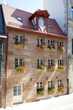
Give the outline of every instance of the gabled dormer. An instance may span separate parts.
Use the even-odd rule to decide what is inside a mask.
[[[47,32],[48,30],[48,25],[47,24],[49,15],[47,11],[48,10],[39,10],[34,13],[32,15],[29,19],[32,24],[33,28],[41,32]]]

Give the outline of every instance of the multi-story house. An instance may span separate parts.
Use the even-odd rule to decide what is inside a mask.
[[[64,95],[68,93],[68,74],[67,55],[67,38],[65,34],[62,31],[57,23],[54,19],[49,18],[49,13],[45,10],[38,10],[35,12],[33,14],[28,12],[17,9],[14,8],[7,5],[1,5],[0,14],[1,17],[2,15],[2,19],[0,19],[0,25],[2,22],[2,20],[4,20],[3,23],[0,28],[3,26],[5,27],[2,29],[6,31],[3,34],[8,37],[7,38],[5,41],[7,40],[7,47],[5,50],[6,57],[4,61],[6,65],[5,66],[5,72],[1,73],[4,74],[5,74],[5,87],[0,91],[4,91],[2,93],[4,92],[4,94],[0,95],[0,102],[2,106],[9,106],[14,104],[26,102],[30,101],[34,101],[49,97],[56,96]],[[2,86],[4,85],[3,83]]]

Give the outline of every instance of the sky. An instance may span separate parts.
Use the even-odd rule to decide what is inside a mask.
[[[26,10],[27,11],[33,12],[38,9],[41,9],[42,7],[42,0],[4,0],[5,3],[9,4],[14,7]],[[2,1],[3,0],[1,0],[1,1]]]
[[[51,17],[56,19],[61,28],[64,30],[65,20],[65,15],[64,11],[65,13],[64,6],[64,0],[46,0],[44,1],[48,1],[46,3],[48,4],[46,4],[48,8],[47,7],[49,14],[50,12]],[[44,0],[4,0],[0,0],[1,3],[3,1],[3,3],[8,4],[16,8],[22,9],[23,10],[28,11],[33,13],[35,11],[39,9],[43,9],[44,7],[44,3],[43,2]]]

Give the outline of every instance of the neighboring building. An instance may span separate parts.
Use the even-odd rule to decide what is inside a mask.
[[[58,23],[63,31],[66,33],[67,32],[66,23],[67,25],[67,20],[65,16],[66,10],[65,3],[66,5],[67,0],[43,0],[43,9],[49,10],[47,11],[50,13],[52,18],[55,18]]]
[[[13,8],[7,5],[3,5],[1,6],[0,6],[2,9],[2,11],[0,10],[3,14],[3,18],[5,22],[5,32],[7,35],[7,42],[6,55],[7,57],[5,61],[6,61],[6,72],[5,70],[6,76],[5,92],[5,97],[3,98],[6,103],[2,103],[2,106],[10,106],[14,104],[26,102],[30,101],[34,101],[49,97],[54,96],[64,95],[68,93],[68,75],[67,48],[67,37],[62,31],[59,26],[54,19],[49,18],[49,15],[47,11],[45,10],[38,10],[35,12],[33,14],[28,12]],[[1,19],[0,21],[0,25],[2,23]],[[1,12],[0,15],[1,17]]]
[[[68,8],[67,6],[68,10],[68,16],[67,14],[68,18],[68,52],[69,66],[69,90],[71,94],[73,91],[73,0],[68,0]]]
[[[2,7],[0,7],[0,108],[3,104],[4,106],[6,102],[5,101],[5,89],[6,77],[6,73],[5,75],[6,71],[5,73],[6,69],[5,65],[6,63],[6,54],[5,56],[6,51],[7,37],[5,31],[5,23],[3,17]]]

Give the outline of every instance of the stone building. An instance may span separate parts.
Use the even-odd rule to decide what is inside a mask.
[[[68,6],[67,4],[68,14],[66,15],[68,18],[68,53],[69,67],[69,71],[68,69],[69,77],[69,90],[71,94],[73,91],[73,0],[68,0]]]
[[[5,31],[5,32],[2,33],[6,36],[8,37],[6,38],[8,39],[4,40],[6,44],[5,52],[6,56],[5,60],[4,60],[6,65],[5,66],[5,72],[1,73],[4,74],[5,74],[5,87],[0,91],[4,91],[4,97],[1,97],[2,95],[0,94],[1,100],[0,102],[2,106],[9,106],[14,104],[32,101],[34,101],[49,97],[56,96],[64,95],[68,93],[68,71],[67,52],[67,37],[63,32],[57,23],[55,19],[53,19],[49,18],[49,13],[45,10],[37,10],[36,12],[32,13],[27,12],[22,10],[16,9],[7,5],[1,5],[0,8],[0,16],[2,16],[2,19],[0,19],[0,24],[3,23],[0,28],[3,26],[5,27],[1,29]]]

